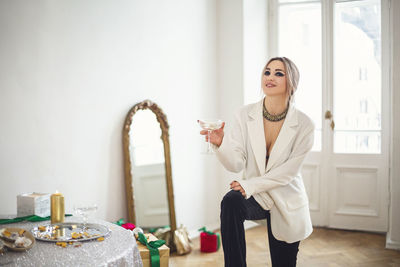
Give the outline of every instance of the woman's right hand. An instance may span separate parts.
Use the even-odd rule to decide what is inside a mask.
[[[221,128],[211,131],[210,136],[210,142],[218,147],[221,145],[224,135],[224,130],[225,122],[223,122]],[[208,131],[206,130],[201,130],[200,133],[201,135],[205,135],[205,139],[207,143],[208,141]]]

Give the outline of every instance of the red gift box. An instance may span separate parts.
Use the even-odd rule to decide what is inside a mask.
[[[218,232],[217,234],[206,230],[205,228],[201,228],[203,229],[198,229],[203,231],[204,232],[200,233],[200,248],[201,252],[216,252],[219,248],[220,244],[220,240]]]

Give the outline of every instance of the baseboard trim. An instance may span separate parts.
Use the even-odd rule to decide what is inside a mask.
[[[386,239],[386,247],[387,249],[400,250],[400,242],[398,241],[394,241],[389,238],[389,236],[387,236]]]
[[[245,221],[244,224],[244,226],[246,230],[260,225],[260,224],[253,221]]]

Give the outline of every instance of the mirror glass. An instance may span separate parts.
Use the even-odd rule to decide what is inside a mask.
[[[131,162],[132,185],[134,198],[134,208],[136,216],[136,225],[144,229],[163,227],[170,225],[167,185],[166,180],[164,152],[164,145],[162,139],[162,130],[155,114],[149,109],[139,110],[134,114],[129,132],[129,151]]]

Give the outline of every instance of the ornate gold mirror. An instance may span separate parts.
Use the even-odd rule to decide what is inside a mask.
[[[167,226],[171,227],[171,234],[176,230],[176,225],[173,188],[172,182],[169,137],[169,127],[166,116],[163,112],[156,104],[148,99],[133,106],[126,117],[123,130],[123,140],[125,183],[129,221],[143,229],[157,228]]]

